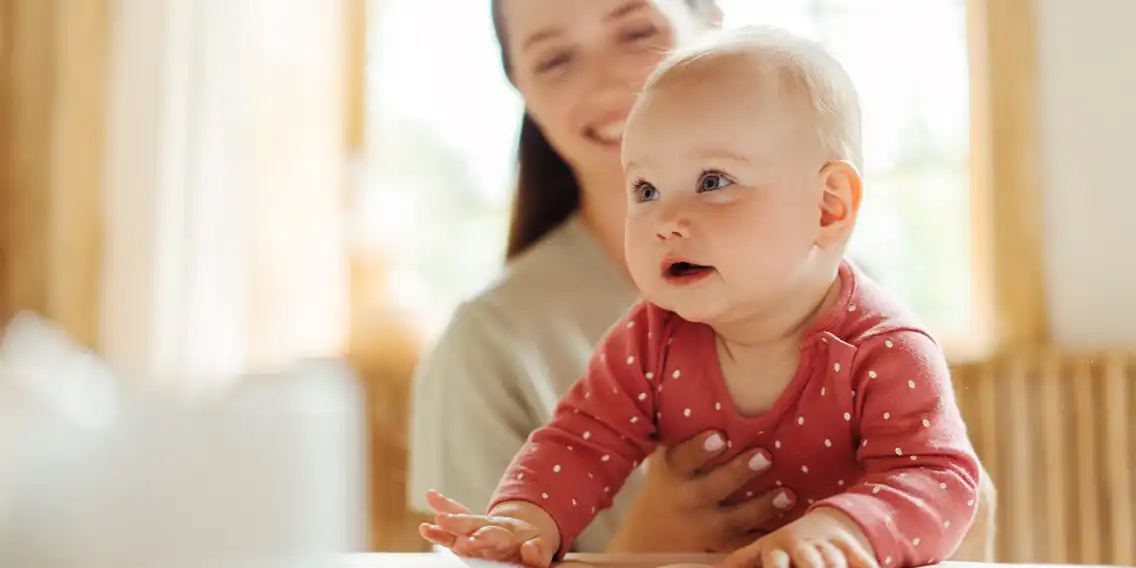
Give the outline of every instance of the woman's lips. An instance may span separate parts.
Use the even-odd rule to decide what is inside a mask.
[[[585,132],[585,137],[602,146],[618,148],[621,144],[624,130],[624,121],[617,122],[609,122],[588,127]]]

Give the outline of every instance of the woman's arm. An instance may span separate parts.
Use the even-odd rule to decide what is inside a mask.
[[[431,512],[425,498],[427,489],[435,489],[479,512],[484,511],[502,475],[536,424],[532,423],[532,415],[521,395],[521,377],[516,362],[525,343],[513,340],[507,328],[491,310],[475,301],[461,306],[433,348],[420,364],[415,374],[411,404],[409,495],[410,507],[421,512]]]

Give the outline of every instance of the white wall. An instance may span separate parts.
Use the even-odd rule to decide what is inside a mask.
[[[1060,344],[1087,346],[1136,346],[1136,177],[1136,131],[1136,37],[1131,32],[1131,22],[1136,21],[1136,0],[1037,0],[1040,86],[1040,112],[1043,160],[1041,178],[1045,189],[1046,267],[1050,319],[1054,337]]]

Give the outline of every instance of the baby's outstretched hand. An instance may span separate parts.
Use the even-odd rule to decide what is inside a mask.
[[[730,554],[722,563],[722,568],[748,568],[760,566],[764,568],[788,568],[792,567],[811,568],[839,567],[858,568],[878,568],[871,546],[856,523],[845,514],[835,509],[820,508]]]
[[[534,505],[521,502],[504,504],[491,511],[492,515],[474,515],[463,505],[431,490],[427,495],[428,504],[436,511],[434,523],[423,523],[420,527],[420,534],[427,540],[437,545],[448,548],[460,556],[501,562],[520,563],[533,568],[547,568],[559,547],[559,536],[555,523],[547,513]]]

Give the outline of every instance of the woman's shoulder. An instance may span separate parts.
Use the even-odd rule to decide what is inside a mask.
[[[539,242],[508,264],[501,275],[464,304],[470,311],[491,313],[503,320],[545,319],[562,311],[576,313],[600,312],[609,324],[620,316],[635,299],[634,290],[618,266],[607,257],[579,217],[572,216]]]
[[[457,307],[433,350],[444,352],[446,357],[477,352],[479,357],[492,356],[500,362],[542,360],[549,366],[574,374],[590,352],[613,323],[625,315],[636,299],[632,286],[590,238],[586,228],[571,219],[546,238],[513,261],[499,277]]]

